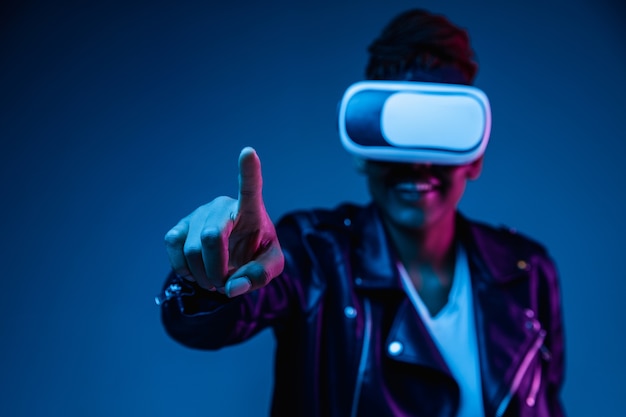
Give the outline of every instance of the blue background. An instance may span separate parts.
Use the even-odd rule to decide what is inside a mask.
[[[186,349],[165,336],[153,298],[169,269],[162,236],[180,218],[218,194],[237,195],[237,155],[242,146],[253,145],[262,157],[266,204],[273,219],[294,208],[331,207],[342,201],[367,202],[365,185],[340,145],[335,128],[335,107],[345,87],[362,78],[368,44],[393,15],[409,7],[423,6],[448,15],[455,22],[469,29],[481,66],[477,83],[490,97],[495,123],[482,177],[470,185],[461,206],[466,215],[492,223],[510,225],[546,244],[561,271],[567,342],[567,381],[562,395],[570,416],[623,416],[623,375],[626,371],[624,310],[626,226],[624,218],[626,75],[624,8],[617,0],[540,1],[536,0],[488,1],[317,0],[313,2],[235,0],[214,5],[203,2],[67,2],[5,1],[0,12],[0,167],[2,204],[0,402],[3,416],[266,416],[272,384],[273,340],[269,331],[242,345],[212,353]]]

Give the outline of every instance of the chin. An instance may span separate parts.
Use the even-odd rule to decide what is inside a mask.
[[[388,216],[391,222],[397,227],[414,231],[419,231],[424,229],[428,223],[425,214],[422,210],[415,208],[392,209],[388,212]]]

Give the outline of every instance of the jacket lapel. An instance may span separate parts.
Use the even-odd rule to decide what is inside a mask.
[[[385,341],[388,355],[395,360],[414,365],[431,368],[451,377],[451,373],[424,323],[408,297],[404,293],[399,272],[395,264],[396,257],[393,249],[390,244],[380,218],[375,207],[371,205],[366,208],[365,215],[355,229],[362,230],[355,252],[356,258],[352,264],[355,270],[355,286],[368,297],[374,298],[383,297],[391,291],[397,294],[402,294],[401,303],[397,310]]]
[[[507,399],[513,389],[526,353],[530,350],[541,330],[532,310],[531,297],[528,284],[529,274],[533,267],[529,259],[525,257],[524,248],[513,242],[518,239],[505,230],[500,231],[475,223],[470,223],[459,215],[459,234],[467,251],[473,290],[477,338],[480,359],[483,394],[486,415],[495,415],[497,410]],[[503,245],[503,240],[511,240]],[[518,250],[512,251],[513,246]]]
[[[399,349],[390,353],[394,359],[409,364],[430,368],[438,371],[452,378],[451,373],[445,361],[418,313],[408,298],[405,298],[399,308],[386,341],[388,349],[396,345]]]

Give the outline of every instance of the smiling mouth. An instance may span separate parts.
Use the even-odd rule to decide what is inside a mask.
[[[407,180],[396,183],[392,186],[392,190],[402,199],[409,202],[417,202],[426,197],[435,193],[440,188],[440,184],[436,179],[428,180]]]

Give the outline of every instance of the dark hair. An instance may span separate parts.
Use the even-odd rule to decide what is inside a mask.
[[[370,58],[366,68],[366,78],[373,80],[403,80],[467,84],[472,84],[478,68],[467,32],[449,21],[445,16],[434,14],[422,9],[412,9],[398,15],[389,22],[380,35],[368,48]]]

